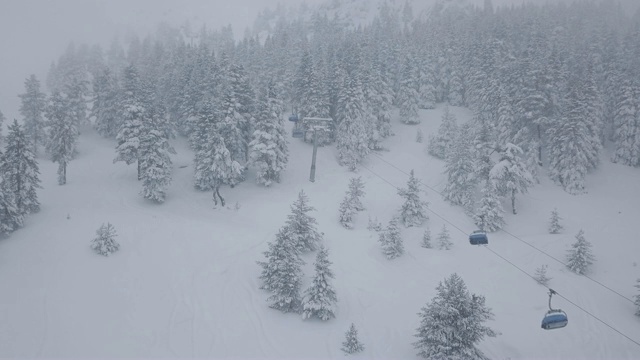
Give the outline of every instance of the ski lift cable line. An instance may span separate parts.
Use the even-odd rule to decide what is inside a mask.
[[[515,239],[521,242],[561,264],[564,266],[567,266],[567,264],[554,256],[541,249],[522,239],[516,235],[502,228],[501,231]],[[635,304],[635,302],[631,299],[601,282],[587,275],[582,274],[584,277],[593,282],[624,299],[630,302]],[[408,176],[409,174],[392,163],[384,159],[377,154],[372,153],[379,159],[397,170]],[[429,189],[442,196],[442,193],[418,179],[421,184]]]
[[[604,325],[608,327],[612,330],[616,332],[635,344],[640,347],[640,343],[606,322],[584,308],[569,299],[556,291],[544,285],[533,276],[528,273],[524,270],[489,247],[485,246],[486,249],[502,259],[526,275],[534,280],[539,284],[544,287],[553,292],[553,294],[559,296],[572,305],[590,316]]]
[[[598,317],[569,299],[554,290],[555,294],[585,313],[635,344],[640,347],[640,343]],[[540,285],[551,291],[552,289],[544,285],[533,276],[494,250],[485,245],[485,248],[492,253],[506,262],[510,265],[535,281]],[[467,235],[467,233],[453,223],[448,220],[431,209],[427,209],[432,213],[465,235]],[[362,167],[397,190],[398,187],[369,168],[361,164]]]

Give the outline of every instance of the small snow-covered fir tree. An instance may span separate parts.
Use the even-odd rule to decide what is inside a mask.
[[[424,136],[421,128],[418,128],[416,132],[416,142],[418,143],[422,143],[424,138]]]
[[[419,339],[413,345],[418,352],[418,356],[428,359],[489,359],[475,346],[487,336],[494,337],[498,334],[484,323],[494,317],[490,308],[486,306],[484,296],[469,293],[465,284],[461,277],[454,273],[437,286],[437,295],[420,311],[420,325],[415,336]]]
[[[2,176],[0,176],[0,235],[4,236],[8,235],[19,228],[23,226],[24,217],[18,210],[14,198],[13,193],[7,189],[7,184]]]
[[[342,350],[347,354],[352,354],[360,352],[364,350],[364,346],[358,338],[358,333],[354,323],[352,323],[349,330],[347,331],[345,340],[342,344]]]
[[[474,217],[475,223],[481,230],[491,232],[499,230],[505,225],[504,218],[504,211],[496,189],[492,182],[490,180],[482,191],[483,195],[478,209]]]
[[[541,284],[547,287],[549,280],[550,282],[551,278],[547,276],[547,270],[548,266],[545,264],[546,265],[541,265],[541,267],[537,268],[534,275],[535,280]]]
[[[46,103],[46,95],[40,91],[40,81],[33,74],[25,80],[25,93],[18,95],[21,99],[21,103],[20,112],[24,120],[24,131],[32,147],[31,149],[36,156],[38,154],[38,144],[45,144],[44,122],[43,115],[45,111]]]
[[[572,249],[568,250],[567,261],[568,261],[567,266],[570,270],[578,274],[585,274],[589,269],[595,259],[591,251],[591,243],[586,240],[584,236],[584,231],[580,230],[576,236],[576,242],[572,245]]]
[[[375,231],[378,232],[382,230],[382,224],[377,218],[373,219],[369,216],[367,229],[371,231]]]
[[[3,177],[6,185],[2,190],[7,191],[11,193],[15,202],[16,209],[20,215],[24,215],[40,211],[40,204],[37,197],[36,189],[40,188],[39,169],[31,144],[23,130],[23,129],[14,118],[14,122],[8,126],[8,132],[6,139],[5,152],[0,157],[0,173]]]
[[[428,220],[428,216],[426,212],[427,203],[421,200],[420,195],[421,190],[419,184],[419,180],[414,175],[414,171],[411,170],[409,179],[407,183],[407,188],[399,189],[398,194],[405,199],[405,201],[400,211],[400,219],[406,227],[416,226],[420,226],[424,221]]]
[[[396,99],[399,109],[400,120],[406,124],[420,124],[420,119],[418,113],[418,106],[419,100],[417,72],[415,68],[414,60],[408,53],[407,55],[401,73],[400,86],[396,95]]]
[[[443,223],[442,231],[439,233],[437,238],[439,250],[440,249],[450,250],[453,245],[453,244],[450,240],[450,235],[448,230],[445,223],[444,225]]]
[[[288,227],[283,227],[278,231],[275,241],[269,244],[269,250],[264,253],[266,261],[257,263],[263,268],[260,277],[262,284],[261,288],[274,293],[267,300],[271,302],[270,307],[285,312],[294,312],[298,313],[301,309],[301,298],[300,291],[302,280],[302,267],[304,263],[299,257],[293,246],[290,233]]]
[[[348,167],[350,171],[355,171],[358,165],[368,156],[370,149],[368,145],[369,141],[366,129],[366,112],[363,108],[365,104],[362,91],[362,87],[357,77],[353,76],[348,76],[339,92],[337,115],[339,124],[337,134],[337,144],[339,163]]]
[[[437,135],[430,137],[427,146],[427,152],[434,157],[441,159],[445,159],[452,146],[454,139],[455,139],[458,128],[455,115],[450,112],[448,105],[445,105]]]
[[[255,129],[253,133],[253,139],[249,144],[249,163],[257,168],[256,177],[257,183],[266,186],[270,186],[274,181],[279,182],[282,171],[285,169],[288,161],[288,153],[286,133],[282,119],[283,107],[282,102],[279,98],[276,83],[270,82],[264,94],[262,94],[258,105],[259,112],[256,118]]]
[[[58,169],[58,182],[60,186],[66,184],[67,165],[76,151],[76,144],[79,133],[76,124],[68,113],[66,100],[58,91],[54,91],[47,106],[45,115],[47,119],[49,140],[46,145],[46,150],[51,156],[52,161],[57,162],[59,166]]]
[[[431,233],[429,228],[427,226],[427,228],[424,232],[421,243],[421,246],[424,248],[432,248],[431,239]]]
[[[523,194],[527,192],[529,187],[534,185],[533,177],[529,171],[522,157],[523,152],[521,148],[515,145],[508,143],[501,155],[500,161],[493,166],[489,172],[489,176],[495,187],[499,195],[509,195],[511,199],[512,209],[513,214],[517,213],[515,202],[515,196],[519,193]]]
[[[349,229],[353,227],[353,218],[357,211],[361,211],[364,210],[364,206],[362,205],[361,198],[364,194],[363,188],[364,186],[361,177],[355,177],[350,180],[348,192],[347,191],[343,200],[340,205],[339,212],[340,222],[344,227]]]
[[[113,225],[109,223],[105,224],[102,224],[100,228],[96,232],[96,237],[93,239],[91,248],[101,255],[108,256],[112,253],[119,250],[120,245],[116,242],[115,238],[117,235],[115,229]]]
[[[160,130],[154,129],[149,131],[141,137],[140,151],[141,175],[143,182],[142,189],[140,193],[144,198],[159,203],[165,202],[166,190],[172,179],[172,162],[169,154],[175,154],[176,152]]]
[[[382,247],[382,251],[389,260],[396,258],[400,256],[404,253],[404,249],[403,240],[400,231],[398,227],[398,219],[394,217],[389,222],[387,227],[384,231],[379,233],[379,241]]]
[[[444,199],[455,205],[459,205],[468,211],[472,211],[473,207],[473,201],[477,178],[474,174],[476,170],[476,165],[474,161],[474,156],[475,150],[472,146],[472,132],[468,122],[460,130],[454,139],[448,154],[446,156],[445,172],[447,176],[447,183],[442,192]]]
[[[334,310],[337,299],[335,291],[330,282],[334,275],[330,268],[331,263],[328,258],[328,250],[321,245],[319,251],[316,257],[315,265],[315,275],[311,286],[305,292],[302,302],[302,316],[304,320],[311,317],[317,317],[325,321],[335,317]]]
[[[348,194],[347,194],[341,203],[339,209],[339,220],[342,226],[348,229],[353,229],[353,218],[356,213],[356,209],[355,209],[351,200]]]
[[[557,208],[554,208],[551,213],[548,230],[550,234],[556,234],[560,233],[563,229],[563,227],[560,223],[561,218],[558,213]]]
[[[637,308],[635,315],[638,316],[640,316],[640,293],[637,293],[635,297],[635,302],[634,302]],[[637,284],[634,286],[640,290],[640,279],[637,279]]]
[[[360,176],[354,177],[350,179],[349,186],[348,195],[356,211],[362,211],[365,209],[363,205],[361,200],[365,193],[364,190],[364,184],[361,177]]]
[[[316,209],[308,204],[308,198],[304,192],[304,190],[301,190],[296,201],[291,206],[291,214],[288,215],[288,219],[286,225],[289,229],[292,242],[296,251],[300,252],[315,251],[322,239],[322,235],[317,231],[316,226],[317,222],[315,218],[311,217],[308,213]]]

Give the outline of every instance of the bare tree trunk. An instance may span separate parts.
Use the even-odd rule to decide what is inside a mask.
[[[514,190],[512,190],[511,199],[512,207],[512,211],[514,215],[518,213],[517,212],[515,204],[515,199],[516,191]]]

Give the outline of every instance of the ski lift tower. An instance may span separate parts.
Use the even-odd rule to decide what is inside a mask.
[[[313,131],[313,147],[312,160],[310,172],[310,181],[315,182],[316,163],[316,159],[318,143],[317,138],[319,132],[326,133],[330,131],[333,119],[329,118],[306,117],[301,120],[306,131]]]

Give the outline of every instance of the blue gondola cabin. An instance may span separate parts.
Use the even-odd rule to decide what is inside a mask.
[[[549,310],[545,316],[542,321],[541,327],[546,330],[555,329],[564,327],[568,324],[568,320],[567,316],[565,312],[561,310]]]
[[[475,245],[488,244],[488,238],[486,232],[485,232],[481,230],[475,230],[469,237],[470,244]]]

